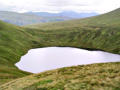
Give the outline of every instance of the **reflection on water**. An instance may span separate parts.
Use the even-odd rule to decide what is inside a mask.
[[[24,71],[32,72],[33,73],[37,73],[42,72],[48,70],[64,67],[76,65],[89,64],[96,63],[113,62],[120,62],[120,55],[114,54],[109,53],[101,51],[90,51],[82,49],[66,47],[50,47],[46,48],[42,48],[34,49],[29,50],[27,54],[21,57],[21,58],[20,62],[16,63],[16,66],[20,69]]]

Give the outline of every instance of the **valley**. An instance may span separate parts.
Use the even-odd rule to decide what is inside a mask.
[[[25,55],[29,49],[45,47],[57,46],[60,47],[72,47],[81,48],[89,50],[100,50],[116,54],[120,54],[120,9],[117,9],[117,10],[101,15],[87,18],[83,19],[79,19],[66,21],[49,23],[39,24],[30,25],[24,26],[22,27],[6,23],[2,21],[0,21],[0,86],[1,84],[0,89],[4,90],[10,88],[14,88],[12,87],[17,85],[19,86],[12,90],[16,90],[16,88],[20,88],[24,90],[30,90],[28,89],[34,90],[35,88],[43,90],[57,90],[52,87],[58,88],[57,89],[62,86],[63,90],[66,88],[69,90],[75,88],[82,88],[95,89],[97,90],[97,86],[103,89],[108,89],[119,90],[120,88],[119,83],[120,85],[120,67],[120,63],[95,64],[86,66],[79,66],[71,68],[65,68],[46,72],[38,74],[38,76],[36,77],[35,75],[31,75],[31,73],[20,71],[14,64],[20,60],[21,56]],[[26,80],[27,77],[28,82],[21,83],[23,79]],[[93,83],[88,83],[91,82],[91,78],[95,78],[93,79]],[[35,79],[40,77],[44,77],[37,80]],[[28,83],[31,82],[31,77],[32,78],[33,83]],[[47,79],[43,78],[47,75]],[[104,78],[105,82],[101,82]],[[54,76],[54,74],[55,73],[58,75]],[[94,67],[96,71],[94,73]],[[22,85],[18,85],[20,82],[21,84]],[[67,78],[65,80],[65,77],[69,77]],[[68,80],[72,78],[71,81]],[[84,82],[82,83],[80,85],[80,82]],[[108,84],[107,82],[112,82]],[[75,77],[71,77],[74,75]],[[104,85],[104,87],[100,86]],[[72,86],[77,85],[74,87]],[[81,72],[78,71],[80,70]],[[56,78],[59,77],[58,79]]]

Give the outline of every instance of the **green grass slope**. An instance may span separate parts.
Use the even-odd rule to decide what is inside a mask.
[[[34,48],[44,47],[53,46],[68,46],[72,47],[83,48],[92,50],[96,50],[98,49],[114,53],[120,54],[120,15],[120,9],[118,9],[114,11],[103,15],[89,18],[85,19],[76,20],[61,22],[44,24],[40,25],[30,25],[28,29],[28,27],[20,27],[2,22],[1,20],[0,23],[0,84],[2,84],[17,78],[19,78],[31,74],[18,70],[14,65],[15,63],[19,61],[21,56],[25,54],[29,49]]]
[[[5,23],[1,21],[0,22],[0,84],[1,84],[7,81],[20,77],[24,76],[30,73],[26,73],[18,70],[14,65],[16,62],[17,61],[19,61],[20,57],[25,54],[28,49],[32,48],[32,44],[28,44],[33,42],[32,41],[32,40],[34,41],[31,36],[32,35],[30,35],[24,31],[21,27],[19,27]]]
[[[107,13],[100,15],[92,17],[81,19],[72,20],[61,22],[55,23],[57,22],[53,23],[51,23],[45,24],[47,23],[40,24],[28,25],[28,27],[42,29],[48,30],[52,29],[56,30],[57,28],[59,31],[60,28],[75,27],[80,27],[84,26],[82,27],[87,26],[101,26],[102,28],[102,24],[104,26],[113,26],[114,24],[114,27],[119,26],[120,20],[120,8],[118,9],[117,9],[108,13]]]
[[[97,64],[82,66],[76,66],[64,68],[54,70],[45,72],[38,74],[31,75],[26,77],[14,80],[1,86],[0,87],[1,90],[120,90],[120,63],[109,63],[105,64]]]
[[[67,46],[78,47],[82,48],[95,49],[102,50],[114,53],[120,54],[120,9],[117,9],[117,10],[110,12],[109,13],[98,16],[93,17],[84,19],[76,20],[67,21],[54,23],[40,24],[25,26],[27,28],[32,29],[27,31],[33,35],[36,35],[38,38],[40,35],[40,33],[44,33],[43,39],[47,40],[46,41],[46,44],[52,46]]]

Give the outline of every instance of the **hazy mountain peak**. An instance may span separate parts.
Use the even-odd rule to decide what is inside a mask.
[[[75,18],[82,18],[94,16],[98,15],[98,13],[92,12],[90,13],[89,11],[88,13],[86,12],[87,13],[83,12],[79,13],[74,11],[61,11],[63,12],[56,13],[42,12],[29,12],[27,13],[32,14],[40,16],[49,16],[47,17],[56,16],[68,17]]]

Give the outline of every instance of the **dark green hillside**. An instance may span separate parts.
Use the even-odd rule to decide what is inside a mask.
[[[28,44],[31,43],[32,43],[32,38],[29,34],[24,31],[23,30],[21,27],[19,27],[5,23],[1,21],[0,22],[0,84],[1,84],[7,81],[8,80],[14,79],[20,77],[27,75],[29,74],[18,70],[14,65],[16,62],[16,61],[20,61],[19,60],[21,56],[21,55],[25,54],[26,51],[30,48],[32,48],[32,44]]]
[[[68,46],[82,48],[93,50],[102,50],[114,53],[120,54],[120,9],[118,9],[114,11],[103,15],[89,18],[84,19],[67,21],[63,22],[50,23],[39,25],[34,25],[26,26],[26,28],[13,25],[5,23],[1,21],[0,22],[0,84],[2,84],[11,80],[28,75],[30,73],[23,72],[17,69],[14,65],[15,63],[19,61],[21,56],[25,54],[29,49],[34,48],[42,47],[55,46]]]

